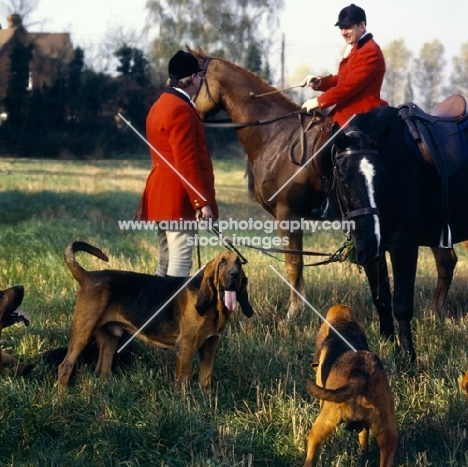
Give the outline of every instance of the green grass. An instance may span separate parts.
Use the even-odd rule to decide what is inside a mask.
[[[165,467],[302,466],[307,434],[320,408],[306,390],[319,320],[308,307],[291,322],[284,322],[290,289],[270,270],[270,264],[285,276],[285,265],[252,249],[240,248],[250,262],[245,266],[255,315],[250,320],[237,313],[219,344],[211,393],[203,394],[197,386],[197,364],[190,389],[183,393],[174,391],[174,354],[136,342],[137,360],[130,366],[121,366],[104,382],[94,376],[92,366],[80,365],[63,400],[57,398],[56,370],[39,366],[25,378],[6,372],[0,378],[0,466],[157,466]],[[156,266],[157,244],[154,232],[119,231],[117,220],[132,219],[149,170],[149,161],[103,161],[97,162],[0,160],[0,289],[23,283],[27,294],[21,307],[31,318],[31,327],[16,325],[1,332],[2,347],[30,363],[44,350],[68,345],[76,284],[63,260],[63,250],[69,242],[82,239],[101,248],[111,257],[108,267],[153,273]],[[308,300],[323,314],[333,303],[350,303],[367,331],[372,349],[380,356],[390,378],[395,399],[400,438],[395,466],[468,466],[468,404],[459,389],[460,378],[468,366],[467,348],[468,320],[466,316],[468,265],[468,253],[457,246],[459,261],[447,304],[448,318],[442,321],[435,318],[428,309],[435,284],[435,266],[429,250],[421,249],[415,298],[417,311],[413,323],[418,360],[413,366],[398,361],[391,345],[379,339],[377,318],[363,272],[348,263],[305,268]],[[217,193],[222,218],[270,220],[268,214],[248,200],[242,162],[221,161],[216,164]],[[321,447],[316,466],[378,466],[379,452],[374,439],[367,455],[359,456],[356,436],[341,428]],[[344,242],[340,233],[320,232],[306,235],[306,248],[333,253]],[[103,262],[81,253],[78,261],[89,269],[103,268]],[[210,260],[220,248],[202,248],[202,262]]]

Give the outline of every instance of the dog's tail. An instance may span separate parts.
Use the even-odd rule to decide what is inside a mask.
[[[85,242],[76,241],[66,247],[64,253],[64,257],[65,261],[71,272],[74,278],[81,284],[83,283],[88,273],[75,259],[75,253],[79,251],[84,251],[103,260],[107,262],[109,261],[108,257],[99,249]]]
[[[365,391],[367,384],[367,379],[365,374],[361,373],[352,376],[346,384],[336,389],[328,389],[317,385],[315,381],[311,379],[308,379],[307,384],[307,389],[310,394],[321,400],[323,400],[337,403],[341,403],[361,394]]]

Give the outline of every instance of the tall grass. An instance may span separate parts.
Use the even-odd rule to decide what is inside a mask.
[[[211,393],[205,394],[198,389],[196,364],[191,386],[181,393],[174,390],[174,354],[136,342],[134,363],[118,367],[105,382],[93,376],[93,365],[79,365],[64,400],[57,399],[56,370],[39,364],[29,376],[22,377],[6,372],[0,376],[0,466],[159,466],[164,467],[302,466],[307,434],[319,410],[319,402],[306,393],[306,379],[312,375],[310,367],[319,320],[308,307],[291,322],[284,321],[290,289],[271,271],[269,264],[285,276],[285,265],[252,249],[240,248],[249,261],[246,267],[255,315],[250,320],[237,313],[219,344]],[[64,247],[73,240],[84,240],[103,249],[111,257],[109,266],[83,253],[78,261],[90,270],[107,267],[153,273],[156,266],[157,244],[154,231],[119,231],[117,220],[131,220],[149,169],[149,162],[108,161],[96,162],[0,160],[0,290],[15,284],[24,284],[26,293],[22,308],[31,318],[30,328],[17,325],[2,331],[2,347],[30,363],[45,350],[68,345],[76,284],[62,258]],[[459,389],[460,378],[468,366],[467,348],[468,322],[466,317],[468,253],[456,247],[460,259],[447,304],[447,319],[438,321],[430,312],[429,303],[435,284],[435,268],[429,251],[421,248],[416,291],[416,315],[413,321],[418,360],[413,366],[398,360],[392,345],[379,339],[377,318],[363,272],[347,263],[305,268],[308,299],[323,314],[333,303],[350,303],[367,331],[372,349],[380,356],[388,374],[394,394],[400,437],[395,466],[468,466],[468,405]],[[269,219],[268,214],[248,200],[241,162],[223,161],[216,164],[217,193],[222,218]],[[321,446],[316,466],[378,466],[379,452],[374,439],[369,452],[360,457],[355,434],[341,428]],[[306,235],[306,248],[333,253],[343,243],[342,233],[320,232]],[[211,259],[220,248],[201,248],[202,263]]]

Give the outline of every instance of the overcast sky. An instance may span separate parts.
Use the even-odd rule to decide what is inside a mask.
[[[468,0],[449,0],[444,2],[439,0],[361,0],[355,3],[366,10],[368,29],[383,48],[393,40],[403,38],[408,48],[417,56],[423,44],[438,38],[445,46],[445,59],[449,65],[454,55],[459,55],[461,44],[468,41]],[[285,39],[285,72],[292,75],[302,63],[310,65],[315,72],[323,70],[334,71],[344,48],[344,42],[339,33],[339,29],[334,27],[339,11],[350,3],[339,0],[285,0],[285,7],[278,17],[274,33],[274,43],[272,48],[271,65],[276,73],[280,63],[281,41],[282,33]],[[34,19],[45,19],[43,30],[54,32],[70,31],[74,45],[85,46],[89,44],[102,42],[109,28],[116,27],[132,30],[140,30],[144,27],[146,19],[145,4],[146,0],[81,0],[75,3],[66,2],[62,0],[39,0]],[[0,23],[5,24],[5,18],[0,18]],[[270,0],[273,5],[276,0]]]

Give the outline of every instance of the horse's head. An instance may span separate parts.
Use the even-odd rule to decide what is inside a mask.
[[[357,129],[351,129],[341,133],[336,142],[337,149],[334,155],[334,165],[335,189],[343,218],[349,221],[351,237],[353,241],[355,253],[355,259],[358,264],[365,264],[383,253],[383,248],[381,242],[379,207],[381,196],[382,165],[377,150],[377,144],[381,135],[367,135]]]
[[[204,51],[200,48],[198,48],[198,52],[195,51],[188,46],[186,46],[188,52],[194,56],[198,60],[200,68],[203,70],[203,80],[197,94],[193,99],[195,103],[201,119],[203,119],[218,112],[223,109],[220,94],[220,85],[219,80],[211,78],[207,74],[207,70],[212,58],[206,55]],[[215,62],[210,65],[216,67]]]
[[[200,67],[204,72],[204,77],[197,95],[193,98],[200,116],[203,119],[224,110],[228,113],[233,122],[242,122],[284,114],[300,108],[293,102],[258,76],[251,72],[225,59],[210,57],[200,48],[196,52],[186,45],[187,50],[198,60]],[[269,94],[264,98],[256,98],[257,96]],[[272,91],[275,91],[271,97]]]

